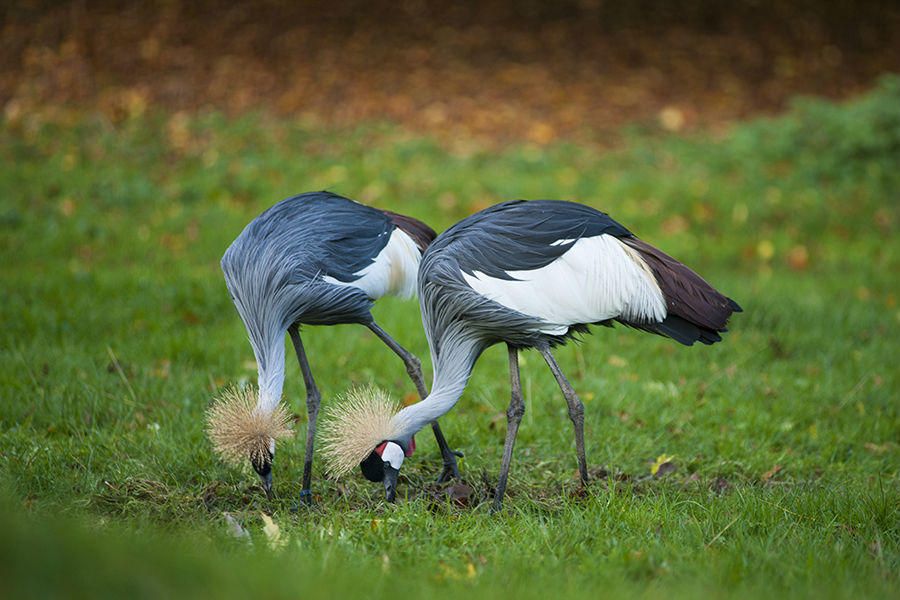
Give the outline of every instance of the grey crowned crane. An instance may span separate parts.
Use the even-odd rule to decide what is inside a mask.
[[[422,253],[435,236],[433,229],[410,217],[370,207],[325,191],[292,196],[271,207],[251,221],[225,252],[221,264],[230,296],[245,325],[258,367],[258,391],[228,393],[209,410],[207,430],[219,455],[233,463],[249,459],[268,495],[272,489],[271,474],[275,438],[287,434],[287,415],[280,404],[285,376],[285,332],[291,336],[307,392],[308,423],[301,497],[308,501],[315,436],[320,397],[300,336],[299,325],[324,325],[358,323],[367,327],[401,358],[421,398],[427,395],[419,360],[405,349],[375,322],[369,310],[376,299],[389,295],[414,296],[416,276]],[[432,425],[443,459],[442,480],[459,476],[455,459],[436,421]]]
[[[612,326],[613,322],[674,339],[683,345],[710,344],[720,341],[730,315],[741,308],[684,265],[640,239],[604,213],[577,203],[549,200],[507,202],[486,209],[457,223],[432,241],[421,262],[418,279],[419,302],[434,367],[434,380],[429,397],[398,412],[382,395],[358,397],[333,415],[324,452],[331,471],[341,475],[359,463],[368,479],[383,480],[388,501],[395,497],[397,474],[414,436],[423,426],[448,412],[461,397],[476,360],[487,347],[504,341],[508,348],[512,400],[507,411],[508,426],[493,510],[501,508],[514,442],[525,407],[520,384],[517,353],[524,348],[537,348],[560,385],[574,429],[579,475],[583,486],[588,478],[583,436],[584,407],[554,359],[551,349],[568,341],[575,333],[586,333],[590,324]]]

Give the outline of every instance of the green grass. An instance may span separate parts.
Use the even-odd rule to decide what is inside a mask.
[[[145,115],[114,123],[78,111],[0,121],[0,234],[2,287],[0,349],[0,597],[296,597],[306,592],[337,597],[498,597],[696,596],[897,597],[900,579],[900,394],[896,356],[900,335],[900,112],[900,80],[887,77],[871,94],[845,106],[805,100],[784,117],[739,125],[726,139],[671,137],[650,129],[629,129],[623,149],[606,153],[571,145],[486,152],[473,143],[448,149],[381,124],[338,131],[264,117]],[[303,458],[304,393],[297,366],[289,364],[285,400],[299,416],[298,435],[280,445],[275,459],[277,500],[265,501],[253,473],[217,463],[203,432],[203,411],[221,385],[256,380],[250,345],[224,288],[217,259],[244,225],[267,206],[293,193],[324,188],[424,219],[440,230],[479,208],[507,199],[553,197],[580,201],[606,211],[637,234],[687,263],[744,306],[721,345],[693,348],[632,331],[603,329],[559,351],[557,358],[585,402],[588,463],[598,475],[584,495],[577,492],[572,434],[561,393],[537,354],[524,353],[521,368],[528,411],[520,428],[504,514],[492,516],[487,511],[502,449],[508,389],[505,349],[495,346],[483,355],[459,405],[441,421],[451,444],[467,453],[460,466],[473,492],[466,505],[457,504],[435,483],[440,458],[428,431],[419,435],[417,455],[404,466],[399,505],[384,506],[378,490],[355,474],[338,483],[315,467],[316,510],[294,512]],[[402,398],[414,390],[397,358],[358,325],[302,330],[326,405],[352,384],[374,382]],[[378,321],[431,369],[415,302],[387,300],[374,309]],[[263,512],[280,527],[284,546],[272,549],[263,530]],[[252,545],[227,533],[226,511],[248,530]],[[678,469],[664,477],[651,477],[651,466],[665,454]]]

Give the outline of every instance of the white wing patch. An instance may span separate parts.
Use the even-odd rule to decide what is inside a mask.
[[[323,280],[329,283],[360,288],[371,298],[376,299],[389,295],[397,295],[403,298],[409,298],[415,295],[418,266],[421,258],[418,247],[411,237],[399,228],[395,228],[387,244],[368,266],[355,273],[359,278],[351,282],[342,282],[330,276],[324,276]]]
[[[537,329],[544,333],[562,335],[574,324],[596,322],[618,317],[637,322],[657,322],[666,319],[666,310],[663,295],[650,270],[638,254],[623,244],[613,236],[603,235],[580,239],[567,251],[553,262],[538,269],[506,272],[516,280],[497,279],[475,270],[474,275],[461,273],[467,284],[480,294],[506,307],[542,320],[547,324]]]

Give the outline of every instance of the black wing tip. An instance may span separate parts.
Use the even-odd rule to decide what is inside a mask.
[[[699,326],[676,315],[669,315],[661,322],[653,324],[647,327],[651,331],[670,338],[686,346],[693,346],[694,342],[699,342],[705,345],[710,345],[722,341],[720,333],[722,330],[717,331]]]
[[[727,301],[729,306],[732,310],[734,312],[743,312],[743,310],[741,306],[737,304],[737,302],[730,298],[726,298]]]

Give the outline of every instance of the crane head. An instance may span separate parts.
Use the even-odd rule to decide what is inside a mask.
[[[367,480],[384,483],[386,499],[391,503],[395,500],[398,474],[404,458],[410,456],[415,447],[413,435],[405,434],[403,424],[395,418],[400,408],[400,404],[375,387],[352,390],[328,409],[324,423],[322,441],[322,453],[326,461],[328,472],[334,476],[344,475],[359,466]]]
[[[396,498],[396,490],[399,471],[405,458],[411,455],[415,448],[415,441],[413,437],[405,450],[399,441],[385,441],[378,445],[360,464],[360,468],[363,474],[369,481],[378,482],[383,482],[386,502],[394,502]]]
[[[267,497],[271,498],[272,494],[272,464],[274,457],[275,439],[270,437],[269,440],[269,445],[266,452],[255,452],[251,451],[249,456],[251,465],[259,476]]]
[[[226,462],[237,465],[244,464],[248,457],[253,468],[259,476],[267,497],[272,495],[272,475],[271,471],[276,439],[290,434],[291,430],[288,425],[290,417],[286,410],[279,404],[270,410],[258,404],[256,390],[251,388],[226,390],[218,400],[208,409],[206,431],[217,454]]]

